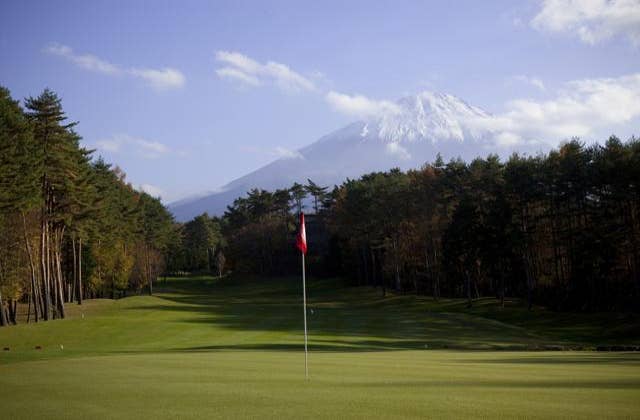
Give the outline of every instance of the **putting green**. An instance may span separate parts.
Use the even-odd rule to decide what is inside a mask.
[[[305,381],[301,337],[301,314],[298,279],[254,280],[173,279],[159,287],[157,296],[137,296],[116,301],[104,300],[69,306],[70,319],[0,329],[0,346],[11,348],[0,355],[0,416],[4,418],[299,418],[303,417],[410,418],[640,418],[640,354],[581,351],[506,351],[549,347],[588,348],[603,344],[638,345],[638,322],[635,316],[555,314],[539,308],[530,313],[514,300],[503,310],[491,299],[481,300],[470,311],[457,299],[433,303],[430,299],[408,296],[380,297],[378,291],[361,288],[337,288],[334,281],[311,281],[309,322],[311,335],[310,380]]]

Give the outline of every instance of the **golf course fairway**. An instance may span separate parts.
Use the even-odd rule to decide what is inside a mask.
[[[69,319],[0,329],[0,415],[6,419],[55,418],[568,418],[640,418],[640,352],[606,352],[593,350],[609,346],[636,346],[640,342],[638,320],[634,315],[606,314],[585,315],[556,313],[537,307],[528,312],[519,301],[508,301],[504,309],[493,299],[480,299],[468,310],[463,301],[396,295],[381,296],[379,289],[341,287],[336,280],[311,280],[309,290],[310,378],[305,381],[302,333],[302,314],[299,279],[254,279],[190,277],[159,282],[155,296],[135,296],[117,300],[91,300],[80,306],[69,303]]]

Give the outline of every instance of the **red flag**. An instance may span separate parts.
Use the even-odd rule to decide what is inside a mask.
[[[304,215],[301,211],[300,216],[300,224],[299,231],[296,238],[296,245],[299,250],[304,254],[308,253],[307,252],[307,244],[306,239],[305,222]]]

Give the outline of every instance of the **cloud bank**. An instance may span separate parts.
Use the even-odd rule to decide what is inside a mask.
[[[578,37],[581,41],[592,45],[614,37],[625,37],[635,46],[640,45],[640,0],[544,0],[540,12],[532,19],[531,24],[534,28],[542,31],[558,33],[568,33]]]
[[[566,83],[563,89],[559,91],[553,99],[538,101],[527,99],[514,100],[507,103],[505,112],[490,117],[471,121],[475,126],[493,132],[499,145],[509,146],[529,141],[555,142],[573,137],[585,137],[592,134],[598,129],[604,129],[629,122],[640,116],[640,73],[613,78],[582,79]]]

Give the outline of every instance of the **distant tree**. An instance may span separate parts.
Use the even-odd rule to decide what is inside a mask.
[[[153,281],[162,273],[164,260],[162,257],[168,250],[173,232],[173,217],[156,197],[154,198],[145,193],[140,193],[138,204],[140,208],[142,220],[142,231],[144,254],[143,273],[144,271],[145,282],[148,286],[149,294],[153,294]]]
[[[307,191],[303,185],[296,182],[289,190],[296,209],[298,214],[302,212],[304,206],[303,202],[307,195]]]
[[[216,265],[218,272],[218,277],[221,278],[224,271],[226,260],[226,256],[225,258],[224,254],[221,249],[219,249],[216,254]]]
[[[328,187],[322,187],[317,184],[315,184],[312,180],[308,179],[308,183],[305,187],[306,192],[310,194],[313,198],[314,208],[314,214],[318,214],[319,210],[319,206],[322,202],[326,196],[327,191]]]
[[[205,270],[208,272],[213,272],[215,254],[222,244],[222,240],[219,222],[215,219],[210,218],[205,212],[184,225],[184,245],[187,257],[187,263],[191,270]]]

